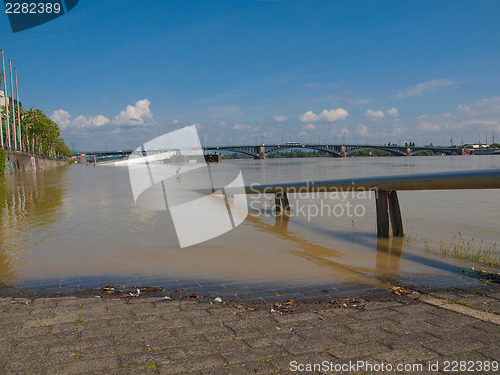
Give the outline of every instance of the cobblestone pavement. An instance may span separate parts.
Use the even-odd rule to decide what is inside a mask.
[[[494,370],[500,359],[500,288],[492,287],[461,291],[429,291],[399,296],[387,289],[364,299],[343,299],[319,298],[312,300],[249,302],[241,301],[215,303],[212,297],[163,299],[159,296],[131,298],[83,296],[21,298],[17,297],[0,297],[0,374],[71,374],[84,373],[107,374],[166,374],[187,373],[210,374],[244,374],[285,372],[362,373],[475,373],[499,373]]]

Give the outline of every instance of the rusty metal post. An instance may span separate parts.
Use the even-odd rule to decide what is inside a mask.
[[[404,236],[403,226],[402,219],[399,202],[398,197],[396,191],[389,191],[388,195],[389,213],[392,231],[392,236],[400,237]]]
[[[382,191],[378,190],[375,195],[376,199],[376,204],[377,226],[377,237],[388,238],[390,229],[389,224],[389,220],[388,197],[388,191]]]

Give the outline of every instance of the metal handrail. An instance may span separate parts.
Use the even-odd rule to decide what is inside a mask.
[[[254,184],[241,187],[228,187],[224,188],[225,192],[229,194],[234,193],[240,193],[244,190],[248,194],[270,193],[268,194],[284,193],[291,194],[295,193],[316,192],[345,191],[360,191],[375,190],[386,191],[419,190],[445,190],[468,189],[500,189],[500,169],[486,169],[482,170],[471,170],[444,172],[382,176],[337,179],[283,183],[271,184]]]

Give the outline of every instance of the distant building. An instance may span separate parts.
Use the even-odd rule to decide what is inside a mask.
[[[5,94],[3,90],[0,90],[0,106],[4,106],[5,104]],[[12,107],[12,101],[11,97],[8,97],[8,105],[11,105]],[[14,99],[14,104],[17,110],[17,101],[18,100]],[[23,108],[22,103],[22,102],[19,102],[19,107]]]
[[[482,148],[486,148],[490,147],[488,145],[480,144],[466,144],[468,145],[463,146],[467,148],[478,149]]]

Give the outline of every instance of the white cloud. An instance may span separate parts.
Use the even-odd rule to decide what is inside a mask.
[[[340,136],[345,136],[350,134],[350,132],[346,127],[342,127],[344,128],[340,131]]]
[[[70,123],[70,121],[71,115],[66,111],[62,109],[61,109],[54,111],[52,115],[50,117],[53,121],[57,123],[61,129],[61,130],[65,130]]]
[[[338,120],[344,120],[348,115],[348,111],[342,108],[336,108],[338,109],[327,110],[323,110],[320,114],[316,114],[310,111],[298,116],[301,122],[316,122],[320,121],[329,122],[334,122]]]
[[[316,128],[317,127],[313,124],[312,123],[305,125],[303,128],[303,129],[308,130],[315,130]]]
[[[214,118],[222,118],[233,117],[239,114],[240,114],[240,108],[237,106],[233,105],[229,105],[227,106],[222,106],[210,107],[209,110],[211,114]]]
[[[299,116],[300,121],[305,122],[309,122],[314,121],[314,122],[319,120],[319,116],[315,114],[311,111],[309,111]]]
[[[87,117],[80,115],[73,119],[71,119],[71,115],[66,110],[58,109],[49,117],[59,125],[61,130],[92,128],[100,127],[110,122],[109,118],[102,115],[98,115],[94,117]]]
[[[359,125],[356,131],[359,135],[363,136],[367,136],[369,132],[367,126],[366,126],[363,124],[359,124]]]
[[[373,120],[375,120],[380,119],[385,117],[385,113],[381,110],[379,110],[375,111],[370,109],[365,112],[365,116],[370,119]]]
[[[490,115],[492,114],[496,115],[500,115],[500,97],[494,97],[490,98],[483,99],[474,103],[470,105],[458,105],[458,112],[463,115],[468,116]]]
[[[273,132],[265,132],[261,133],[261,136],[267,138],[273,137]]]
[[[287,119],[287,117],[285,116],[275,116],[275,121],[280,122],[286,121]]]
[[[418,95],[428,92],[436,91],[444,88],[452,86],[456,86],[464,82],[462,81],[458,81],[451,79],[439,79],[437,80],[433,80],[420,83],[415,86],[403,91],[399,93],[394,96],[395,99],[400,99]]]
[[[146,125],[146,120],[152,119],[153,115],[150,109],[150,101],[147,99],[136,101],[135,106],[129,105],[115,117],[112,124],[119,125],[127,125],[131,126],[138,125]]]
[[[337,108],[339,109],[327,111],[329,110],[324,110],[319,114],[320,120],[331,122],[333,122],[339,120],[343,120],[347,118],[348,114],[347,110],[341,108]]]
[[[240,123],[238,123],[233,126],[234,131],[235,130],[248,130],[252,129],[252,127],[248,125]]]
[[[392,108],[392,109],[387,110],[387,115],[388,115],[392,116],[397,117],[399,116],[399,112],[396,108]]]
[[[433,132],[441,130],[441,126],[433,122],[426,121],[426,122],[421,123],[417,128],[418,130],[427,131],[431,131]]]
[[[90,122],[91,122],[93,126],[95,126],[99,127],[104,125],[108,123],[110,120],[106,117],[102,115],[99,115],[93,118],[90,118]]]

